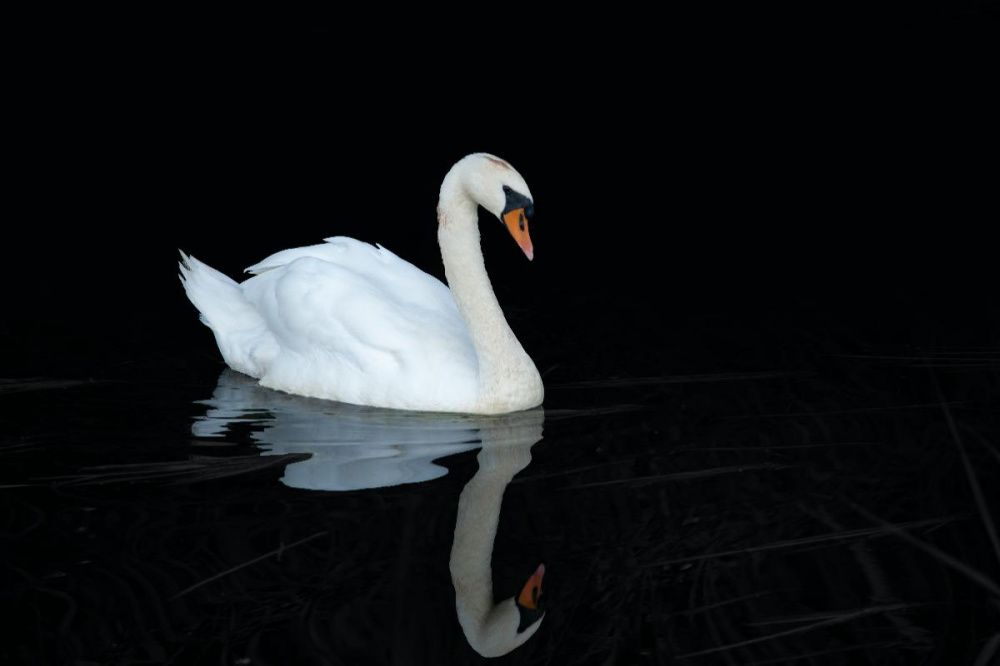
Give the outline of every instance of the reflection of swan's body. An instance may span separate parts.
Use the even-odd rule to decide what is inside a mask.
[[[269,455],[310,453],[309,459],[287,465],[282,481],[289,486],[315,490],[354,490],[428,481],[448,473],[446,468],[433,463],[437,459],[483,446],[477,457],[479,469],[460,494],[450,564],[459,621],[470,645],[484,657],[506,654],[530,638],[541,624],[536,602],[544,569],[540,567],[518,595],[494,605],[491,560],[504,492],[511,479],[531,461],[530,448],[542,438],[544,410],[538,409],[497,416],[426,414],[361,407],[294,396],[263,389],[248,377],[226,369],[220,377],[212,398],[201,402],[209,407],[207,414],[195,420],[191,431],[197,438],[218,438],[238,424],[251,427],[253,440]]]
[[[440,189],[438,237],[449,287],[386,250],[345,237],[331,238],[324,244],[281,251],[246,270],[255,276],[239,284],[194,258],[184,257],[180,273],[187,294],[215,335],[221,353],[229,367],[259,379],[261,385],[291,393],[355,404],[414,410],[494,414],[526,409],[542,403],[543,388],[539,373],[506,322],[486,273],[480,244],[477,203],[502,220],[529,259],[534,255],[526,222],[534,209],[529,190],[520,175],[507,163],[484,153],[466,156],[451,168]]]
[[[437,415],[362,407],[289,395],[264,389],[245,376],[227,369],[221,375],[211,399],[202,401],[210,409],[192,425],[192,433],[199,438],[219,437],[238,423],[254,427],[251,436],[267,455],[310,453],[310,458],[286,466],[282,482],[292,487],[319,490],[345,491],[427,481],[444,475],[448,470],[433,460],[476,448],[479,440],[477,417],[453,415]]]
[[[540,626],[541,618],[536,602],[545,568],[540,566],[519,595],[494,604],[491,560],[504,492],[511,478],[531,462],[530,447],[542,437],[543,411],[539,409],[492,419],[481,428],[482,448],[478,455],[479,469],[460,494],[450,565],[451,574],[456,593],[456,609],[464,633],[471,646],[481,655],[491,657],[506,654],[528,640]]]

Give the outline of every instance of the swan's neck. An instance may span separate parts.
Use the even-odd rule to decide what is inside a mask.
[[[542,382],[533,363],[520,344],[506,320],[498,302],[487,273],[481,247],[476,203],[460,185],[446,182],[442,189],[438,210],[439,222],[438,236],[447,280],[459,310],[468,327],[478,360],[479,384],[479,410],[485,413],[510,411],[532,407],[542,403]]]
[[[513,635],[516,628],[516,614],[498,612],[500,605],[494,606],[491,559],[504,490],[511,477],[499,478],[477,474],[464,488],[459,499],[455,533],[450,564],[452,578],[456,591],[456,604],[459,621],[471,645],[482,654],[482,646],[490,644],[493,636]],[[506,614],[513,618],[514,627],[498,626]],[[509,604],[513,604],[513,599],[508,599]]]
[[[526,641],[540,627],[540,622],[518,634],[519,615],[513,597],[494,604],[491,559],[505,489],[515,474],[531,462],[530,447],[541,436],[529,434],[523,445],[492,447],[484,440],[484,447],[478,455],[479,471],[466,485],[459,498],[454,538],[449,564],[456,595],[456,610],[463,631],[471,646],[480,654],[487,657],[505,654]]]

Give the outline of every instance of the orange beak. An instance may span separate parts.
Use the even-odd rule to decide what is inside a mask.
[[[506,212],[503,216],[503,221],[511,234],[529,260],[533,260],[533,247],[528,228],[528,220],[525,215],[524,208],[518,208]]]
[[[517,603],[525,608],[532,609],[537,609],[538,605],[538,600],[542,593],[542,581],[545,572],[545,568],[544,564],[540,564],[536,571],[527,582],[518,597]]]

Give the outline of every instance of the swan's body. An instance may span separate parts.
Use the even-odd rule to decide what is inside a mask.
[[[505,417],[482,428],[482,448],[478,455],[479,470],[465,486],[459,498],[454,539],[449,564],[452,580],[456,593],[456,610],[463,631],[471,646],[482,656],[495,657],[508,653],[528,640],[539,629],[543,617],[530,593],[533,586],[540,589],[544,568],[540,566],[517,598],[512,597],[494,604],[491,560],[505,489],[515,475],[531,462],[531,445],[542,439],[543,410],[533,410]],[[521,605],[522,600],[534,608],[528,612]]]
[[[194,258],[185,256],[180,268],[185,291],[213,332],[225,362],[235,370],[257,378],[262,386],[296,394],[356,404],[412,410],[478,413],[506,413],[540,405],[544,392],[539,373],[507,324],[486,273],[479,240],[477,204],[502,218],[529,258],[533,255],[525,217],[532,203],[522,177],[502,160],[480,153],[460,160],[449,172],[442,185],[438,209],[440,245],[449,287],[383,248],[344,237],[329,238],[324,244],[280,251],[246,270],[255,276],[239,284]]]

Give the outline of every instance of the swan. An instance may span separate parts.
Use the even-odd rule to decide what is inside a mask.
[[[528,579],[518,595],[494,604],[491,559],[505,489],[514,476],[531,462],[530,448],[542,438],[543,409],[536,409],[517,414],[505,415],[482,427],[482,447],[477,457],[479,468],[460,494],[449,566],[456,597],[456,611],[464,634],[471,647],[483,657],[495,657],[507,654],[528,640],[539,629],[544,615],[539,606],[545,567],[541,564]]]
[[[408,410],[500,415],[541,405],[545,393],[540,374],[504,318],[486,271],[480,243],[477,204],[500,220],[530,261],[534,253],[528,227],[534,203],[524,179],[505,160],[480,152],[460,159],[448,172],[441,184],[438,207],[438,238],[448,286],[382,247],[343,237],[326,238],[323,244],[280,251],[245,270],[253,276],[240,283],[181,251],[180,277],[187,296],[200,312],[202,321],[212,330],[226,365],[258,380],[261,386],[294,394],[354,404]]]

